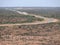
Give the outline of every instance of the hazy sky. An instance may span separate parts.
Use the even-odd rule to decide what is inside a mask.
[[[60,7],[60,0],[0,0],[0,7]]]

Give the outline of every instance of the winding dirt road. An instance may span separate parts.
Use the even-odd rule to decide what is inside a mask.
[[[24,12],[13,10],[9,9],[12,11],[14,11],[20,14],[27,15],[34,16],[38,18],[44,18],[44,21],[40,21],[28,23],[24,23],[12,24],[0,24],[0,26],[9,26],[20,25],[30,25],[41,24],[54,22],[58,22],[58,20],[57,19],[44,17],[38,15],[30,14],[26,12]]]

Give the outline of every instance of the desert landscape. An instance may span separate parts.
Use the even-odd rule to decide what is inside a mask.
[[[0,6],[0,45],[60,45],[60,8],[58,7],[41,7],[43,8],[39,7],[3,7],[1,8]]]

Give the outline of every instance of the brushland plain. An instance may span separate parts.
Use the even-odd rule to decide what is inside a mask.
[[[39,8],[34,7],[26,8],[28,7],[20,8],[16,7],[15,8],[13,7],[9,7],[11,8],[4,7],[6,8],[0,8],[0,45],[60,45],[60,15],[59,11],[60,13],[60,8],[56,7],[58,8],[50,8],[52,7],[48,8],[47,7],[43,8],[44,7],[41,8],[37,7]]]

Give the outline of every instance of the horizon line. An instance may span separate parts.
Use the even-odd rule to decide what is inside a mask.
[[[37,6],[20,6],[23,7],[37,7]],[[19,7],[17,6],[9,6],[11,7]],[[4,6],[7,7],[8,7],[8,6]],[[38,6],[38,8],[39,7],[41,6]],[[48,7],[47,5],[46,7]],[[52,7],[51,5],[50,7]],[[57,5],[57,7],[58,7],[58,6]],[[60,6],[59,5],[59,7],[60,7]]]

